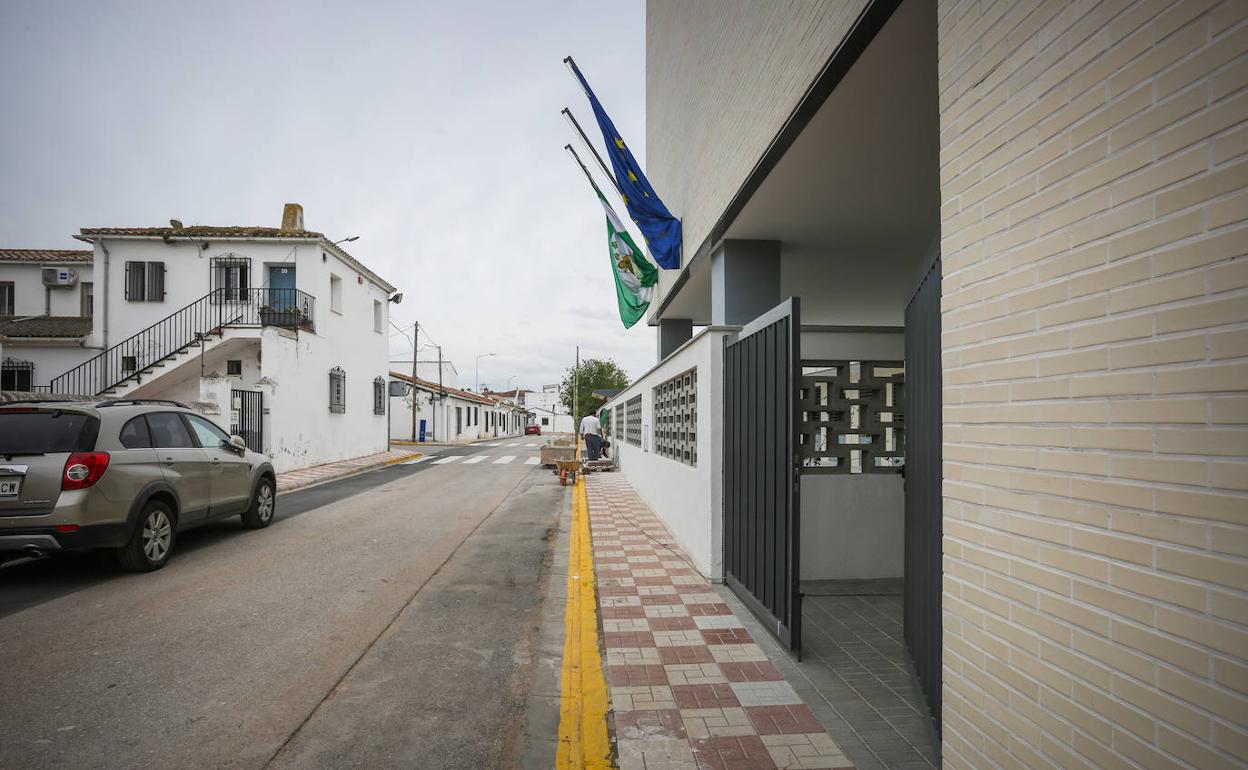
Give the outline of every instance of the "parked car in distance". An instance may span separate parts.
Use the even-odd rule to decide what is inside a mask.
[[[0,404],[0,560],[71,550],[113,549],[121,568],[142,573],[165,566],[182,532],[209,521],[239,514],[250,528],[265,528],[272,522],[276,503],[275,472],[266,458],[247,449],[242,438],[227,434],[211,421],[177,402],[148,400],[73,402],[48,400]]]
[[[526,426],[524,431],[525,435],[541,435],[541,429],[539,425],[535,424],[531,424]]]

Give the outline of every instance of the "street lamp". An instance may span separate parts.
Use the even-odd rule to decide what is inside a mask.
[[[479,392],[479,362],[481,358],[498,355],[492,352],[490,353],[477,354],[475,362],[474,385],[474,392]]]
[[[337,240],[333,242],[333,245],[337,245],[344,242],[353,242],[359,239],[360,236],[356,235]]]
[[[510,392],[511,388],[511,383],[518,375],[512,375],[507,378],[505,390]]]

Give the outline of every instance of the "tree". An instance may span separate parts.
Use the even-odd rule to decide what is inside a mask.
[[[580,362],[579,375],[579,390],[577,394],[577,409],[580,414],[573,414],[576,421],[587,415],[596,413],[604,402],[592,395],[594,390],[605,389],[623,389],[629,385],[628,374],[610,359],[588,359]],[[568,367],[560,387],[560,399],[571,415],[573,412],[573,398],[574,384],[577,380],[577,367]]]

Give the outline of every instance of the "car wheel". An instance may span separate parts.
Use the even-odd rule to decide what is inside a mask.
[[[274,482],[267,477],[261,479],[257,486],[248,510],[242,514],[242,521],[247,527],[255,529],[265,528],[272,523],[275,511],[276,500]]]
[[[117,559],[123,569],[133,572],[147,572],[159,569],[166,564],[173,549],[176,535],[174,528],[175,517],[170,507],[165,503],[158,501],[150,501],[143,508],[139,522],[129,542],[117,551]]]

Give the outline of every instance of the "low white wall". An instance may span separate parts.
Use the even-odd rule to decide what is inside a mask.
[[[733,331],[710,326],[700,333],[606,404],[606,408],[613,409],[640,393],[642,397],[642,446],[634,446],[625,442],[623,426],[612,418],[612,450],[618,458],[620,470],[640,496],[664,523],[689,556],[695,568],[710,580],[721,580],[723,575],[722,550],[722,423],[717,414],[722,404],[723,337]],[[698,370],[697,467],[653,454],[653,387],[695,366]]]
[[[904,572],[904,501],[903,480],[897,475],[864,474],[855,476],[806,474],[801,477],[800,525],[801,530],[800,575],[803,580],[866,579],[902,577]]]

